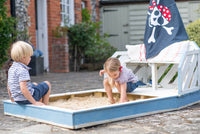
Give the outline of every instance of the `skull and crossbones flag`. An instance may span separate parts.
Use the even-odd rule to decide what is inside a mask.
[[[146,59],[156,56],[161,50],[170,45],[176,42],[187,40],[189,39],[185,29],[180,15],[178,9],[174,0],[150,0],[150,4],[147,17],[146,26],[144,37],[144,41],[146,52]]]

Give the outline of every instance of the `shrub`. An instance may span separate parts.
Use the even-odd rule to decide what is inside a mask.
[[[7,62],[8,56],[8,50],[13,39],[13,34],[15,30],[14,27],[16,21],[15,20],[13,17],[8,17],[7,14],[7,9],[5,5],[6,0],[1,0],[0,3],[0,66],[1,68],[3,64],[6,60]]]
[[[70,51],[73,58],[74,56],[74,71],[80,70],[79,69],[81,62],[82,59],[87,60],[87,63],[91,63],[96,64],[94,63],[99,63],[102,61],[103,61],[112,55],[116,50],[116,49],[109,44],[106,38],[108,36],[104,35],[103,37],[101,36],[100,35],[98,31],[99,27],[99,23],[95,23],[90,21],[90,17],[89,12],[87,9],[83,9],[82,14],[82,23],[73,25],[68,29],[68,34],[70,47]]]
[[[90,62],[94,64],[99,63],[101,64],[104,63],[106,59],[112,55],[117,49],[113,47],[108,43],[107,38],[106,40],[107,35],[104,35],[104,38],[100,37],[99,33],[97,33],[95,38],[96,40],[94,44],[91,45],[93,46],[88,46],[85,52],[85,55],[89,63]]]
[[[65,27],[57,26],[53,31],[52,29],[52,33],[54,37],[59,38],[66,37],[67,36],[68,28],[69,27]]]
[[[190,39],[191,40],[196,42],[199,47],[200,45],[200,19],[197,20],[189,24],[186,28],[187,33]]]

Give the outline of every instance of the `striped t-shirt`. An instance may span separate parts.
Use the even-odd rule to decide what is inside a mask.
[[[31,78],[30,80],[29,70],[30,68],[24,64],[23,64],[19,62],[13,62],[13,63],[8,72],[8,83],[9,89],[11,93],[11,97],[15,100],[13,101],[22,101],[27,100],[22,93],[20,87],[20,82],[25,81],[27,81],[27,87],[29,91],[31,94],[32,95],[33,95],[34,89],[32,87],[31,80],[30,82]]]

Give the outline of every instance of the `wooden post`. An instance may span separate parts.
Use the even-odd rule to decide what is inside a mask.
[[[158,83],[157,76],[157,64],[156,63],[152,63],[151,65],[152,73],[152,87],[155,91],[157,88],[157,81]]]
[[[75,45],[75,55],[74,59],[75,57],[74,62],[74,71],[77,72],[77,45]]]

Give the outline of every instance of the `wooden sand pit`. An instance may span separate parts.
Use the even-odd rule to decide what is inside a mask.
[[[79,110],[91,108],[99,107],[103,106],[112,105],[109,101],[105,92],[94,92],[92,93],[80,94],[68,95],[60,97],[51,97],[50,100],[49,105],[51,106],[63,108],[74,110]],[[130,94],[128,94],[129,101],[140,100],[150,98],[154,98],[152,97],[146,96],[142,96]],[[120,94],[118,93],[114,93],[113,95],[116,102],[115,104],[118,104],[119,102]]]

